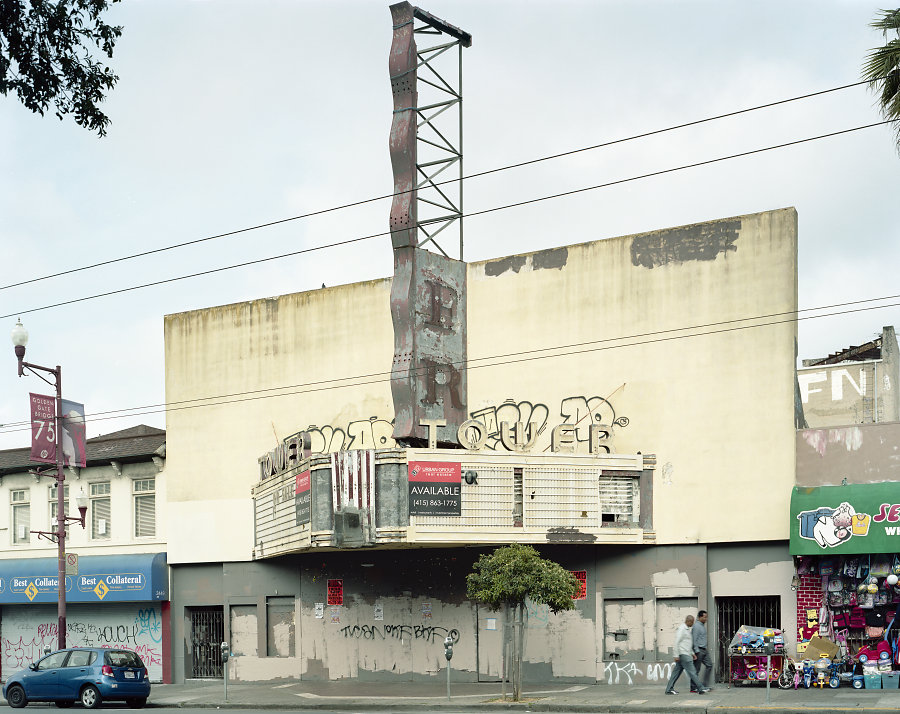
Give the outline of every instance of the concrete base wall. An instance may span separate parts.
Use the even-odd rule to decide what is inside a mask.
[[[436,549],[311,553],[256,562],[173,566],[173,672],[178,683],[191,676],[190,610],[195,607],[215,606],[223,608],[224,636],[234,655],[228,664],[231,681],[356,678],[365,681],[414,681],[446,676],[442,642],[448,635],[454,640],[453,681],[499,681],[502,668],[503,613],[490,611],[465,598],[465,580],[482,548]],[[786,543],[721,546],[667,546],[645,547],[549,546],[540,548],[542,555],[573,571],[584,571],[587,596],[571,611],[554,615],[544,605],[528,604],[523,676],[526,681],[598,682],[625,685],[665,680],[671,671],[675,627],[700,608],[714,612],[714,597],[735,592],[780,595],[789,590],[791,573]],[[782,603],[793,615],[795,603],[782,597]],[[715,623],[710,621],[710,643],[715,641]],[[793,621],[784,628],[796,632]]]

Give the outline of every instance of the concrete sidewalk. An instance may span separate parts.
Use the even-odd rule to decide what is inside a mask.
[[[900,690],[857,690],[845,685],[838,689],[782,690],[771,687],[767,704],[765,686],[718,687],[706,695],[689,694],[684,680],[682,693],[676,696],[664,695],[664,684],[625,686],[553,684],[523,686],[523,702],[500,701],[501,687],[499,683],[451,683],[451,700],[446,697],[446,681],[437,679],[427,682],[372,683],[352,680],[331,682],[288,680],[259,683],[229,683],[226,702],[223,681],[192,681],[176,685],[154,685],[148,707],[309,709],[366,711],[406,711],[436,709],[480,711],[497,710],[577,712],[630,712],[634,714],[656,712],[771,714],[793,714],[897,711],[900,707]]]

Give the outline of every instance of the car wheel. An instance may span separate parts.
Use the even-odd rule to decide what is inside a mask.
[[[89,709],[93,709],[98,707],[101,701],[101,696],[99,691],[94,685],[87,685],[81,690],[80,701],[84,708]]]
[[[66,700],[61,701],[56,701],[55,706],[59,708],[69,708],[74,705],[74,701]]]
[[[143,708],[147,702],[146,698],[133,698],[126,701],[127,705],[131,708]]]
[[[22,708],[26,706],[28,702],[27,697],[22,687],[18,685],[13,685],[7,690],[6,697],[9,706],[13,708]]]

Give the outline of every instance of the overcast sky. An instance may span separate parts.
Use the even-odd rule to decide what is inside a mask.
[[[111,63],[121,79],[104,106],[113,123],[103,140],[68,121],[32,115],[11,98],[0,98],[0,286],[133,253],[226,232],[391,192],[392,182],[387,143],[392,111],[387,59],[392,33],[388,2],[124,0],[108,17],[125,28]],[[473,34],[473,45],[464,52],[465,170],[467,174],[855,82],[866,51],[883,41],[869,26],[879,3],[721,0],[555,2],[435,0],[421,7]],[[802,309],[898,294],[900,254],[897,213],[900,164],[890,129],[884,126],[466,220],[466,259],[472,261],[789,206],[799,212],[799,302]],[[28,360],[64,368],[64,396],[86,404],[88,414],[164,402],[163,315],[171,313],[391,275],[392,259],[388,237],[52,309],[25,312],[44,305],[387,230],[389,204],[382,202],[0,291],[0,315],[19,314],[30,333]],[[873,95],[861,86],[822,96],[469,181],[464,204],[471,211],[879,122]],[[900,327],[900,307],[800,321],[799,357],[816,356],[873,338],[885,324]],[[0,425],[28,420],[28,391],[53,393],[34,376],[19,380],[9,341],[0,363]],[[89,437],[142,423],[165,427],[162,412],[115,420],[88,419]],[[30,437],[20,427],[0,427],[0,449],[27,446]],[[16,317],[4,317],[4,336]]]

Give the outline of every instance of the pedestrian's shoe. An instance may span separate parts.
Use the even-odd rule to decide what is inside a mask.
[[[711,688],[709,687],[705,687],[702,689],[702,693],[706,693],[711,691]]]
[[[677,695],[678,693],[677,691],[673,689],[674,690],[666,690],[665,693],[667,695]]]
[[[709,690],[702,689],[704,690],[699,690],[695,692],[699,695],[703,695]]]

